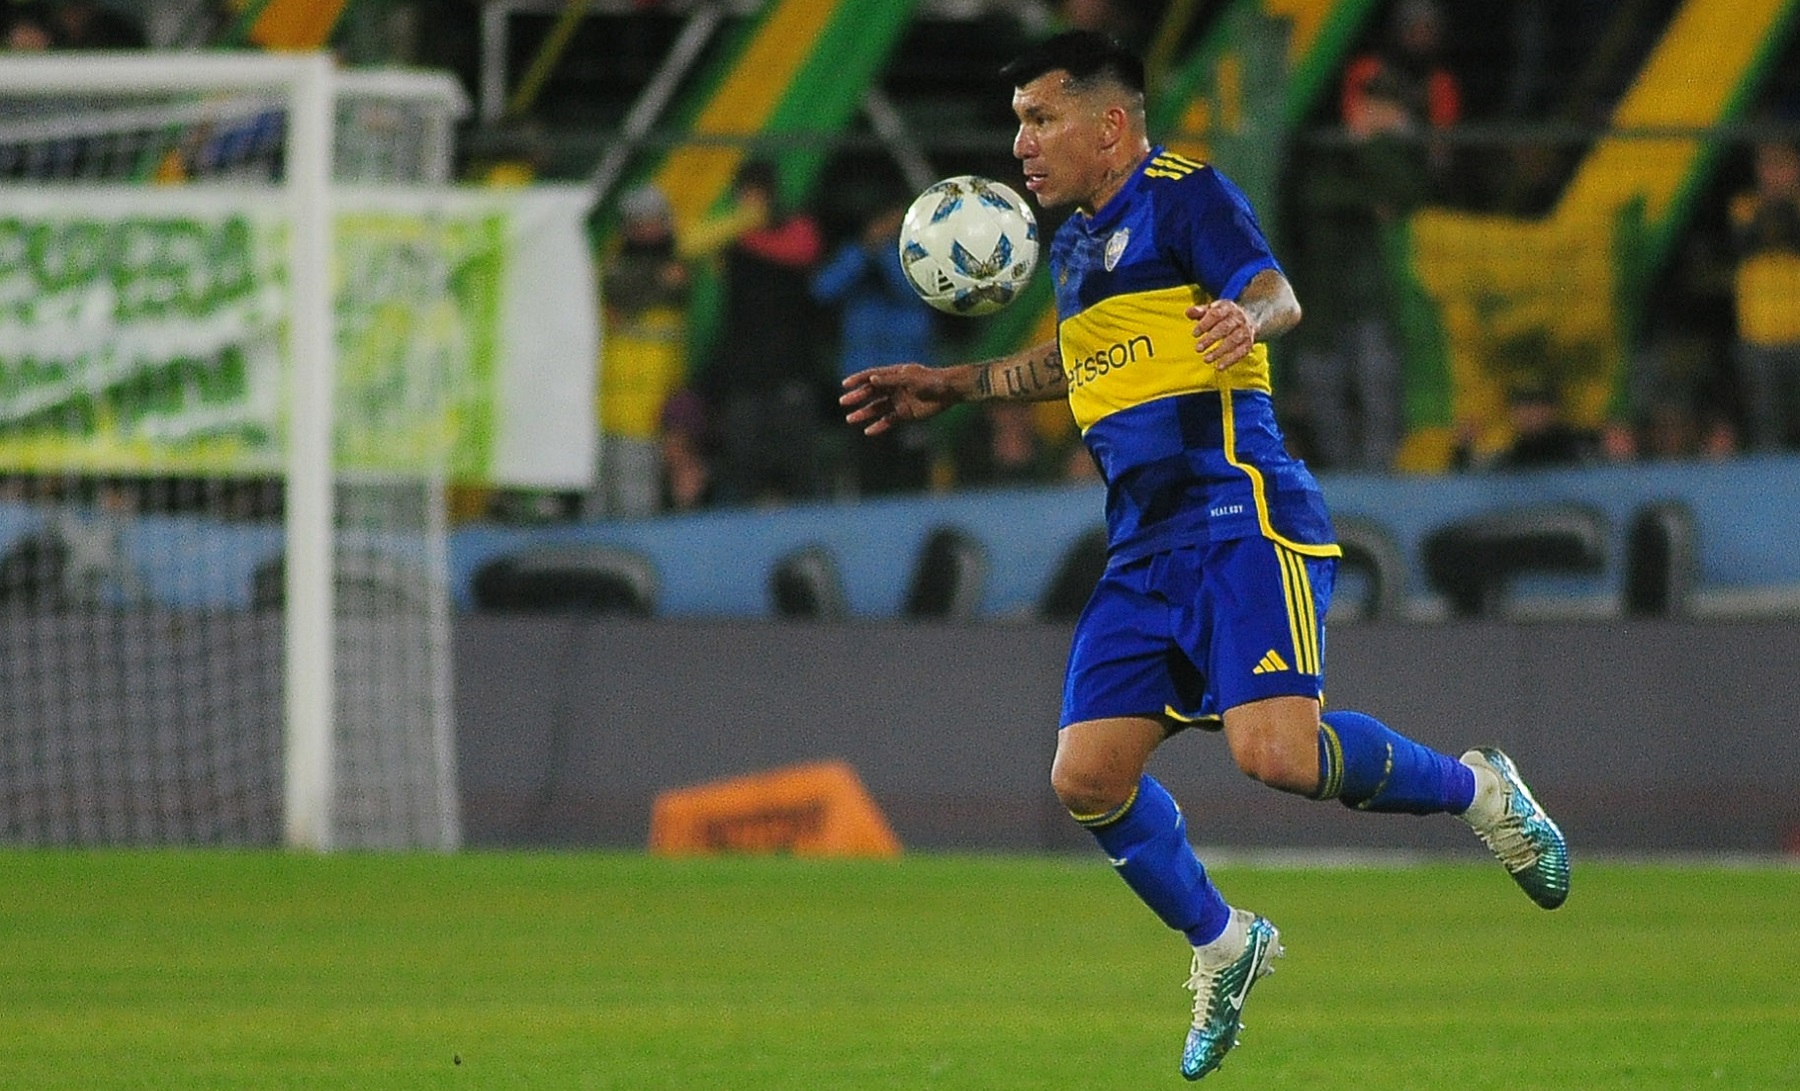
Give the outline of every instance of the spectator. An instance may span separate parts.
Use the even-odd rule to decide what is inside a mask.
[[[1741,447],[1738,431],[1728,414],[1716,408],[1707,408],[1701,415],[1698,443],[1698,454],[1702,459],[1710,461],[1725,461],[1735,457],[1740,453]]]
[[[724,297],[717,345],[703,379],[708,400],[719,414],[720,436],[719,487],[723,503],[782,503],[819,494],[818,446],[822,413],[836,392],[816,353],[818,316],[807,285],[824,249],[820,226],[809,212],[784,207],[779,199],[776,170],[771,163],[753,159],[741,169],[733,185],[734,209],[704,227],[708,245],[719,245]]]
[[[1639,448],[1636,430],[1629,421],[1615,418],[1607,421],[1602,425],[1598,439],[1598,450],[1602,461],[1613,464],[1626,464],[1638,460]]]
[[[1573,426],[1565,417],[1556,390],[1547,384],[1525,383],[1510,393],[1508,400],[1508,414],[1513,433],[1511,442],[1495,461],[1495,468],[1518,469],[1578,465],[1594,461],[1598,454],[1597,438]]]
[[[1309,423],[1310,446],[1323,468],[1380,471],[1390,467],[1401,440],[1403,403],[1397,315],[1397,272],[1389,267],[1390,233],[1425,199],[1425,149],[1398,84],[1384,72],[1361,89],[1361,103],[1348,127],[1349,144],[1324,148],[1304,175],[1302,195],[1305,222],[1298,287],[1307,301],[1308,317],[1294,361],[1295,377]]]
[[[1445,20],[1435,0],[1400,0],[1391,17],[1386,41],[1376,49],[1357,55],[1346,68],[1341,87],[1340,121],[1350,131],[1365,130],[1372,124],[1361,116],[1369,106],[1371,88],[1380,77],[1387,89],[1382,97],[1399,99],[1407,114],[1421,130],[1442,130],[1454,125],[1462,119],[1462,95],[1460,82],[1442,59]],[[1452,156],[1448,145],[1431,140],[1428,161],[1433,186],[1441,190],[1449,180]]]
[[[549,163],[551,157],[550,140],[539,124],[532,120],[522,120],[486,132],[471,157],[470,177],[481,185],[497,188],[514,188],[528,185],[538,180]]]
[[[898,232],[907,205],[903,202],[883,204],[868,220],[860,237],[841,245],[811,280],[812,295],[821,303],[839,308],[839,378],[883,364],[934,361],[936,326],[932,311],[921,302],[907,279],[898,256]],[[861,495],[923,491],[929,484],[933,452],[929,425],[912,422],[854,445],[854,484]]]
[[[1667,398],[1658,400],[1649,407],[1643,427],[1643,456],[1651,460],[1686,460],[1697,456],[1700,446],[1700,425],[1696,414],[1690,405],[1681,399]]]
[[[600,440],[597,486],[582,507],[585,516],[645,517],[661,509],[664,471],[660,431],[666,401],[687,378],[686,331],[691,275],[677,251],[672,212],[664,193],[648,184],[628,192],[620,202],[621,233],[618,245],[602,262],[601,287],[604,320],[601,358],[596,387]]]
[[[1755,147],[1755,187],[1733,199],[1729,210],[1736,263],[1734,287],[1737,322],[1736,359],[1745,406],[1748,446],[1762,451],[1800,446],[1800,152],[1791,144],[1767,140]]]
[[[42,4],[15,4],[0,14],[0,25],[4,25],[4,44],[6,52],[42,52],[50,50],[55,45],[53,21],[48,10]]]
[[[144,49],[148,43],[143,27],[131,15],[95,0],[59,0],[51,8],[58,47],[75,50],[105,50]]]
[[[1098,31],[1134,49],[1141,49],[1148,44],[1145,22],[1139,9],[1143,5],[1130,3],[1125,0],[1061,0],[1056,9],[1058,21],[1064,29],[1077,29]]]
[[[674,392],[665,403],[661,420],[661,454],[664,471],[663,505],[671,511],[693,511],[712,503],[714,483],[712,436],[703,399],[691,388],[685,387]]]

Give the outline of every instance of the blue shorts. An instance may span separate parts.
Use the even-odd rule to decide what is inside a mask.
[[[1335,580],[1336,558],[1306,556],[1266,538],[1249,537],[1180,548],[1107,568],[1077,623],[1066,675],[1061,724],[1104,718],[1145,715],[1185,723],[1216,721],[1227,708],[1276,695],[1320,697],[1323,687],[1324,620]]]

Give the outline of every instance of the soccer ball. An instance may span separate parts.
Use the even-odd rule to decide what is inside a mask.
[[[924,190],[909,207],[901,226],[898,253],[909,281],[923,300],[939,310],[956,315],[973,316],[991,314],[1011,303],[1033,275],[1039,254],[1036,218],[1018,193],[1004,184],[969,174],[941,180]]]

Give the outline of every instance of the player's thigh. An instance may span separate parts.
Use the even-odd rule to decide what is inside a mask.
[[[1213,543],[1206,547],[1199,575],[1200,589],[1177,623],[1182,644],[1195,650],[1197,668],[1207,679],[1208,703],[1221,711],[1274,697],[1321,698],[1324,680],[1324,619],[1335,577],[1336,558],[1311,556],[1269,539],[1255,537]]]
[[[1171,657],[1179,658],[1168,601],[1154,583],[1151,559],[1110,566],[1100,579],[1075,626],[1069,655],[1060,725],[1121,718],[1158,718],[1181,699],[1170,669]]]

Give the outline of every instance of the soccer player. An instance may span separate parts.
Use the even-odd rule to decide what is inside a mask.
[[[1243,1002],[1282,948],[1271,921],[1225,902],[1191,848],[1182,814],[1168,792],[1144,771],[1155,747],[1187,725],[1222,730],[1237,766],[1272,788],[1367,811],[1461,815],[1538,905],[1555,909],[1569,893],[1569,864],[1565,839],[1500,750],[1481,747],[1454,759],[1398,734],[1368,714],[1322,709],[1324,623],[1339,551],[1319,488],[1304,465],[1287,455],[1272,407],[1266,341],[1296,326],[1302,311],[1243,194],[1215,169],[1151,145],[1146,134],[1142,62],[1099,33],[1074,31],[1050,38],[1006,66],[1019,126],[1013,148],[1028,187],[1045,207],[1075,205],[1049,253],[1059,321],[1056,339],[1003,358],[944,368],[905,363],[865,370],[844,379],[846,419],[872,436],[964,401],[1066,399],[1107,484],[1108,564],[1073,634],[1051,782],[1061,802],[1093,836],[1132,891],[1192,944],[1194,1007],[1180,1068],[1192,1080],[1212,1072],[1236,1043]]]

